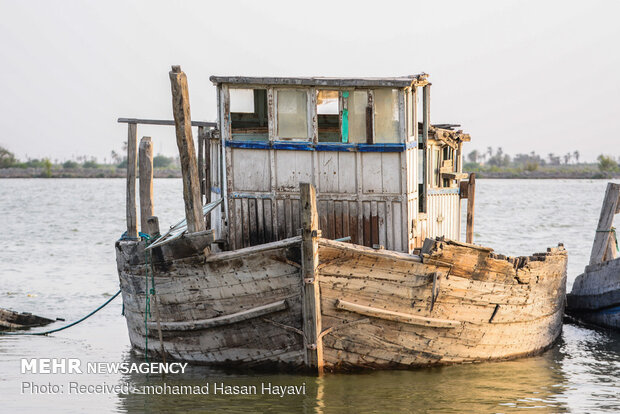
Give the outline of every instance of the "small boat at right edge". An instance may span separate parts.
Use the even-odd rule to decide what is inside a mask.
[[[567,295],[567,304],[566,313],[579,321],[607,328],[620,328],[620,258],[616,258],[618,245],[615,229],[613,225],[614,216],[620,212],[620,184],[608,183],[592,249],[589,265],[585,266],[584,273],[576,278],[571,293]]]

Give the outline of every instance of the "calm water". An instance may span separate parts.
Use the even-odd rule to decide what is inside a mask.
[[[508,412],[526,409],[543,412],[620,412],[620,335],[566,324],[561,339],[553,348],[541,356],[508,362],[475,364],[402,372],[375,372],[351,375],[328,375],[319,379],[296,375],[237,374],[214,371],[199,367],[188,367],[186,375],[150,375],[92,374],[52,375],[20,374],[20,359],[40,357],[61,358],[79,358],[84,362],[127,362],[140,360],[131,353],[124,319],[121,315],[121,301],[117,299],[94,317],[68,330],[46,337],[0,337],[0,412],[173,412],[353,412]],[[0,180],[0,306],[70,321],[80,318],[118,290],[113,243],[125,228],[124,211],[125,184],[123,180],[35,180]],[[588,258],[606,182],[582,180],[478,180],[476,200],[476,243],[492,246],[498,252],[511,255],[535,253],[563,241],[569,252],[569,289],[575,276],[582,270]],[[306,385],[306,395],[280,397],[267,395],[233,396],[212,395],[148,396],[132,393],[68,395],[67,384],[72,381],[80,384],[197,385],[220,383],[245,386],[267,384]],[[155,209],[163,228],[183,216],[181,180],[155,180]],[[38,385],[64,385],[64,395],[22,393],[22,382]]]

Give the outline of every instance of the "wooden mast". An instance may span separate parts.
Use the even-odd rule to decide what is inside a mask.
[[[128,129],[127,152],[127,178],[126,201],[126,210],[127,228],[126,237],[131,240],[137,240],[138,238],[137,216],[136,205],[136,187],[137,151],[137,123],[128,123]]]
[[[322,340],[319,336],[321,332],[321,310],[317,268],[319,263],[318,252],[319,222],[317,210],[316,193],[315,187],[309,183],[300,183],[300,209],[302,228],[302,252],[303,302],[302,306],[303,328],[305,339],[305,363],[307,368],[319,374],[323,373],[323,349]]]
[[[180,66],[172,66],[172,71],[169,73],[171,84],[173,113],[175,124],[177,144],[179,150],[181,165],[183,184],[183,192],[185,207],[186,219],[189,233],[199,232],[205,230],[205,223],[203,218],[200,187],[197,162],[191,127],[191,120],[187,78],[184,72],[182,72]]]
[[[612,227],[614,215],[620,211],[619,196],[620,198],[620,184],[608,183],[597,227],[589,264],[591,265],[604,262],[603,261],[614,259],[615,255],[615,245],[610,246],[612,238]]]

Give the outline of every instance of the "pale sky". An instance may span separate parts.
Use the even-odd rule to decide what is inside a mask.
[[[511,155],[534,150],[543,156],[580,150],[583,159],[592,160],[600,153],[620,156],[616,123],[620,115],[620,1],[356,1],[352,2],[320,1],[303,2],[235,1],[18,1],[0,0],[0,143],[21,157],[65,159],[81,155],[95,155],[101,161],[126,140],[126,126],[115,123],[118,117],[172,119],[169,73],[170,66],[178,63],[187,74],[193,120],[215,121],[215,89],[208,79],[210,75],[321,76],[394,76],[425,72],[431,74],[431,123],[459,123],[473,138],[466,151],[500,146]],[[172,127],[138,127],[138,136],[152,135],[157,153],[177,154]]]

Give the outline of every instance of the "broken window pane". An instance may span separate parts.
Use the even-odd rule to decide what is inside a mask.
[[[238,89],[232,88],[229,90],[230,100],[230,112],[232,140],[268,140],[268,124],[267,101],[267,93],[266,89]]]
[[[398,97],[398,89],[374,89],[375,123],[375,134],[374,143],[392,143],[399,142],[399,120]]]
[[[282,139],[308,138],[307,99],[307,94],[306,90],[279,90],[277,93],[277,136]]]
[[[349,91],[349,97],[347,98],[348,118],[348,142],[353,143],[367,143],[366,132],[366,109],[368,105],[368,92],[364,90]]]
[[[317,90],[317,107],[318,129],[318,140],[321,142],[340,142],[342,141],[340,129],[339,95],[338,91],[332,90]]]

